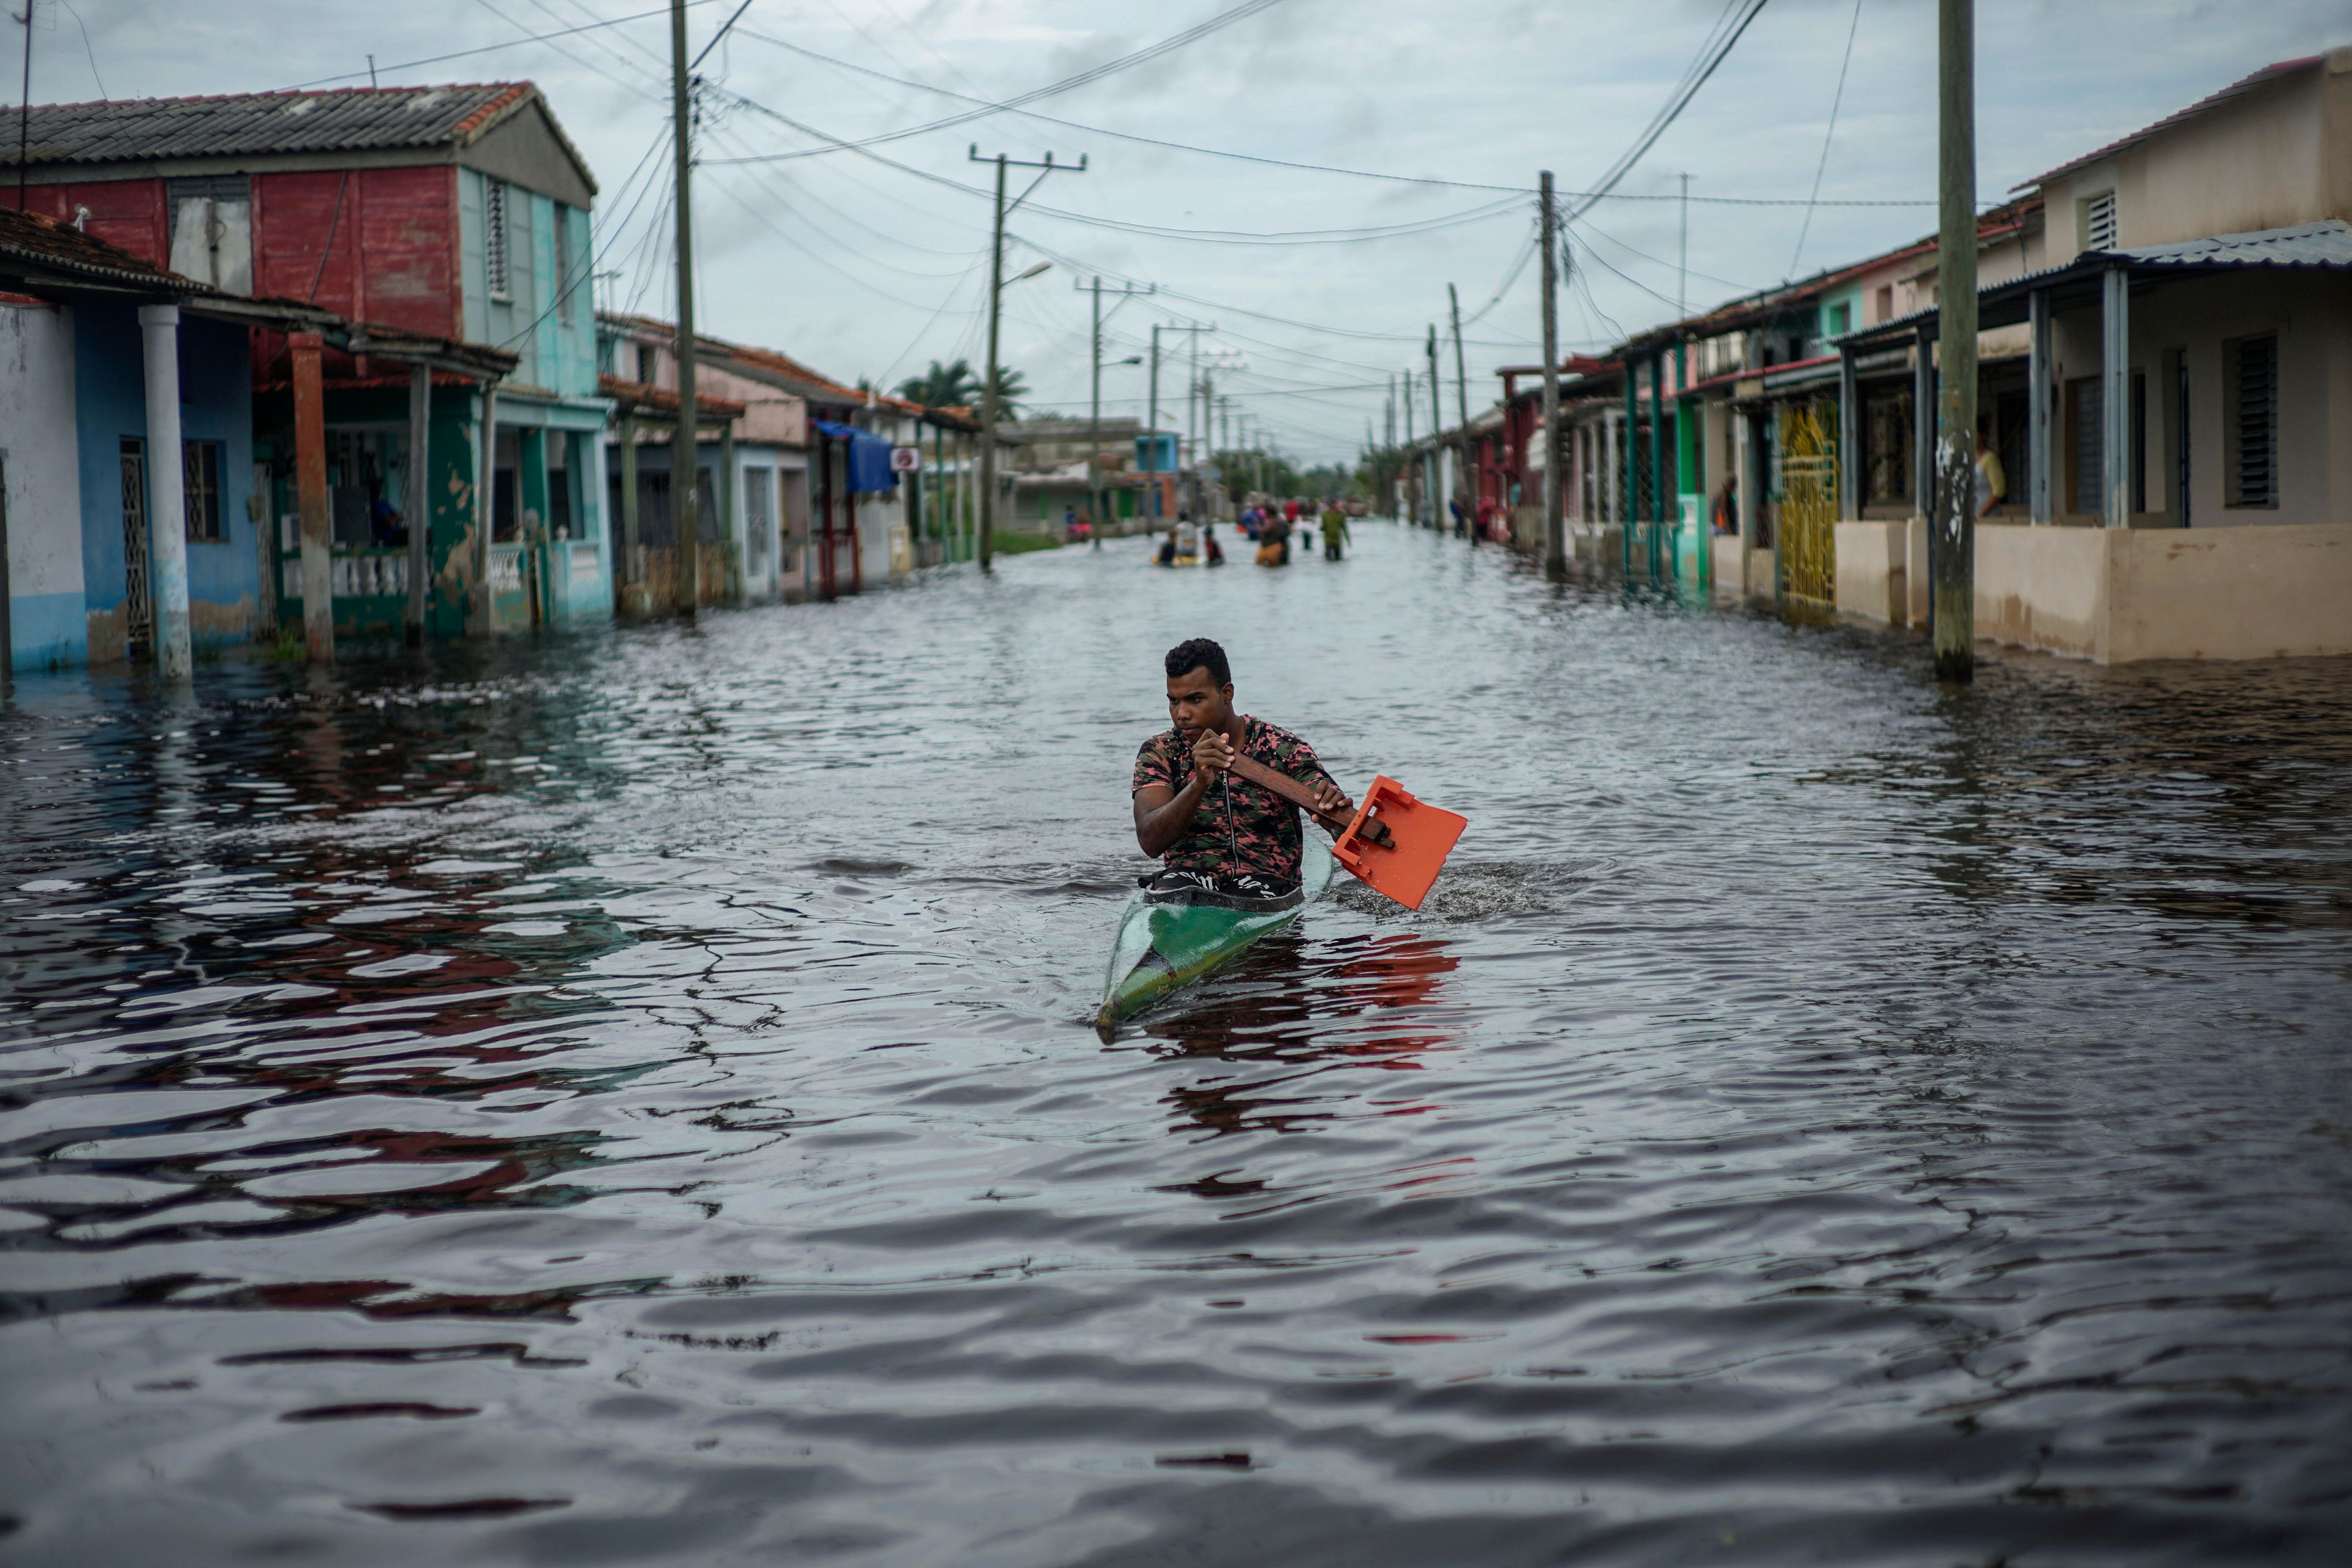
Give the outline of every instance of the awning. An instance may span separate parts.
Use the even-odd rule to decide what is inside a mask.
[[[895,489],[898,479],[891,468],[892,443],[877,434],[857,427],[819,418],[810,421],[823,437],[848,443],[847,484],[852,494],[877,494]]]

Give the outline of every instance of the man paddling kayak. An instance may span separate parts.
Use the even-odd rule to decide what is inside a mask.
[[[1208,638],[1192,638],[1169,650],[1164,661],[1171,728],[1144,742],[1138,753],[1131,791],[1138,843],[1146,854],[1160,857],[1163,869],[1144,881],[1153,890],[1173,891],[1187,887],[1226,897],[1274,900],[1294,894],[1300,886],[1303,844],[1297,807],[1260,786],[1236,778],[1228,771],[1235,755],[1245,755],[1313,789],[1318,811],[1347,816],[1353,805],[1322,767],[1312,748],[1293,733],[1235,711],[1229,664],[1223,647]]]

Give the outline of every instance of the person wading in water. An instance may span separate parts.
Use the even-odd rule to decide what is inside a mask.
[[[1243,754],[1312,788],[1320,812],[1352,815],[1352,803],[1325,772],[1311,746],[1292,733],[1234,710],[1234,690],[1225,653],[1215,641],[1193,637],[1171,649],[1163,659],[1171,726],[1139,747],[1133,775],[1132,800],[1137,839],[1144,853],[1160,858],[1163,868],[1140,881],[1157,893],[1190,888],[1225,897],[1275,900],[1296,892],[1300,886],[1303,842],[1298,808],[1258,785],[1234,777],[1228,770],[1234,756]]]

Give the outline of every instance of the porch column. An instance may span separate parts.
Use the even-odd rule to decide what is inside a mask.
[[[473,572],[471,611],[467,616],[469,635],[480,637],[491,634],[494,597],[489,579],[490,546],[495,521],[495,479],[497,449],[496,383],[483,384],[478,476],[472,547],[469,552]]]
[[[1652,431],[1650,444],[1652,483],[1648,513],[1649,525],[1647,544],[1648,564],[1653,580],[1659,576],[1661,563],[1662,524],[1665,517],[1669,496],[1673,493],[1667,483],[1667,448],[1664,426],[1664,403],[1662,352],[1654,351],[1650,359],[1650,398]]]
[[[1761,506],[1764,471],[1762,444],[1759,438],[1760,416],[1748,410],[1738,410],[1736,416],[1738,527],[1739,531],[1739,575],[1736,594],[1744,600],[1747,595]]]
[[[743,567],[745,552],[742,522],[736,506],[736,457],[734,419],[729,418],[721,422],[718,506],[719,511],[723,557],[726,562],[726,592],[730,601],[740,601],[743,593]]]
[[[551,619],[550,525],[549,468],[547,461],[547,434],[544,426],[528,426],[520,431],[517,476],[517,495],[519,563],[521,567],[530,625],[535,628]]]
[[[620,540],[614,568],[618,606],[632,613],[642,610],[643,562],[639,546],[639,483],[635,416],[633,405],[624,409],[617,423],[620,446]]]
[[[299,527],[304,636],[307,658],[313,663],[332,663],[334,658],[331,549],[331,521],[327,484],[320,355],[323,342],[318,333],[293,333],[289,335],[295,430],[295,464]]]
[[[1912,476],[1914,513],[1924,518],[1931,512],[1934,483],[1935,426],[1937,393],[1934,342],[1924,324],[1915,333]]]
[[[1621,569],[1630,576],[1633,563],[1633,542],[1636,527],[1636,499],[1639,494],[1637,424],[1638,418],[1638,396],[1636,363],[1629,354],[1625,363],[1624,404],[1620,434],[1622,446],[1622,491],[1620,496]]]
[[[150,499],[149,521],[154,643],[158,670],[166,680],[184,681],[191,678],[192,659],[187,568],[184,457],[181,431],[176,304],[142,305],[137,311],[144,346],[144,381]]]
[[[2052,328],[2047,291],[2036,289],[2029,293],[2029,507],[2031,522],[2042,525],[2053,521],[2054,515],[2055,473],[2053,460]]]
[[[425,633],[429,571],[429,540],[432,518],[432,496],[429,441],[430,367],[420,361],[411,367],[407,485],[404,501],[408,537],[407,554],[408,577],[405,624],[406,641],[412,646],[421,645]]]
[[[2128,528],[2130,520],[2131,491],[2130,363],[2129,359],[2128,304],[2129,271],[2126,266],[2109,267],[2103,275],[2102,452],[2104,475],[2103,514],[2106,528]]]
[[[1837,441],[1839,520],[1860,520],[1860,462],[1858,374],[1855,359],[1850,348],[1842,345],[1839,353],[1838,410],[1839,428]]]

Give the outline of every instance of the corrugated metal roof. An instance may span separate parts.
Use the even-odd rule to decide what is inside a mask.
[[[2012,187],[2013,192],[2034,188],[2114,154],[2193,117],[2205,113],[2273,81],[2316,68],[2327,57],[2316,55],[2278,62],[2261,68],[2201,100],[2151,124]]]
[[[218,292],[210,286],[175,274],[131,251],[37,214],[0,206],[0,276],[12,262],[41,268],[53,268],[68,277],[153,290],[158,297],[211,295]]]
[[[2200,238],[2175,244],[2136,247],[2103,253],[2127,259],[2137,266],[2254,266],[2271,268],[2352,268],[2352,222],[2333,218],[2294,226]]]
[[[32,106],[26,163],[32,166],[246,155],[319,153],[465,144],[538,93],[528,82],[284,92]],[[16,137],[0,149],[0,167],[16,165]]]

